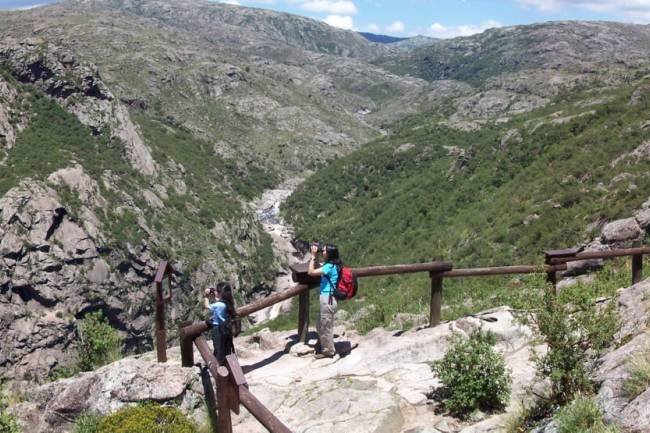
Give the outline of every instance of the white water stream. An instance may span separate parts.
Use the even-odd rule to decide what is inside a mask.
[[[272,238],[275,257],[279,257],[286,261],[286,265],[282,271],[278,273],[275,286],[275,291],[281,291],[287,289],[293,284],[288,266],[304,261],[305,257],[294,248],[291,242],[294,236],[293,227],[287,224],[280,216],[279,209],[281,205],[293,192],[299,184],[303,182],[304,178],[290,178],[274,189],[266,190],[260,198],[251,203],[264,229]],[[291,306],[291,299],[275,305],[250,315],[254,322],[258,324],[275,318],[282,312],[288,311]]]

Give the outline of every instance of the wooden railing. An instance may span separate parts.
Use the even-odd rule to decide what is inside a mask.
[[[166,362],[167,358],[166,349],[165,309],[165,304],[172,302],[172,269],[170,264],[166,261],[160,261],[154,280],[156,290],[155,309],[156,337],[156,342],[157,358],[158,362]],[[164,287],[166,281],[168,288],[168,296],[164,298]]]
[[[181,357],[183,367],[190,367],[194,365],[194,354],[192,343],[196,346],[207,367],[215,381],[216,397],[217,420],[214,433],[232,433],[232,426],[231,413],[240,414],[240,405],[243,405],[270,433],[292,433],[289,429],[267,408],[250,392],[246,379],[235,354],[226,355],[224,365],[220,365],[211,350],[202,334],[203,330],[210,327],[205,322],[192,325],[180,327]],[[209,410],[213,408],[214,402],[208,402]]]
[[[429,320],[430,326],[435,326],[441,322],[443,278],[452,278],[520,274],[546,273],[549,281],[556,287],[558,272],[567,270],[569,262],[628,256],[632,256],[632,283],[635,284],[642,280],[643,256],[650,254],[650,247],[637,247],[617,250],[584,252],[578,249],[572,249],[545,251],[545,264],[540,266],[512,266],[454,269],[452,263],[436,260],[429,263],[353,268],[353,274],[358,278],[412,273],[427,272],[431,281],[430,314]],[[189,368],[194,365],[193,343],[197,348],[216,383],[216,391],[217,425],[214,433],[232,433],[231,411],[238,414],[241,404],[271,433],[290,433],[289,429],[276,417],[250,392],[244,375],[235,354],[227,356],[224,365],[219,365],[202,334],[211,328],[207,322],[189,323],[185,322],[179,328],[182,365]],[[296,286],[241,307],[237,309],[237,316],[241,318],[290,298],[299,296],[298,341],[306,341],[309,322],[309,290],[319,285],[320,277],[308,276],[306,263],[292,266],[292,277]],[[162,277],[170,274],[171,270],[167,262],[161,262],[156,278],[157,298],[157,306],[162,305],[162,322],[155,321],[163,324],[162,333],[164,338],[164,302],[171,299],[171,279],[169,299],[162,299]],[[164,339],[160,340],[157,326],[157,344],[164,346]],[[159,346],[158,351],[160,356],[161,350]]]

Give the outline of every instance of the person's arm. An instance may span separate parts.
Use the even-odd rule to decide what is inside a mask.
[[[323,270],[321,266],[321,268],[315,268],[316,259],[317,255],[318,247],[317,245],[312,245],[311,248],[311,257],[309,261],[308,270],[308,275],[311,276],[320,276],[323,274]]]
[[[204,303],[204,307],[208,310],[210,310],[210,306],[209,299],[210,290],[209,289],[205,289],[204,291],[204,295],[203,299]]]

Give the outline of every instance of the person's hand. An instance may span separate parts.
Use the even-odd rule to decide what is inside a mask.
[[[316,258],[318,251],[318,245],[311,245],[310,249],[311,253],[311,256],[314,258]]]
[[[210,289],[208,288],[207,287],[204,291],[204,296],[207,297],[210,295]]]

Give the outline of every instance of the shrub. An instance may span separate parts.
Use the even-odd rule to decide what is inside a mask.
[[[551,378],[551,400],[559,404],[563,404],[571,400],[576,394],[591,392],[593,387],[589,377],[587,363],[611,342],[620,322],[615,309],[615,303],[611,302],[605,307],[601,308],[593,304],[592,300],[585,293],[576,292],[569,303],[564,304],[551,293],[547,292],[544,297],[541,309],[537,311],[532,319],[548,349],[546,354],[537,358],[537,373],[540,378]]]
[[[578,396],[569,404],[560,409],[555,417],[558,428],[558,433],[615,433],[619,431],[615,426],[606,425],[603,420],[602,414],[593,399],[581,396]]]
[[[106,320],[101,312],[87,314],[77,327],[79,342],[78,350],[79,356],[79,366],[84,371],[89,371],[101,366],[119,359],[121,351],[121,340],[118,333]]]
[[[458,334],[452,335],[452,342],[450,348],[442,359],[433,363],[432,368],[438,375],[443,385],[441,396],[444,400],[444,406],[451,414],[462,418],[478,409],[486,412],[490,412],[503,409],[509,401],[511,380],[505,366],[504,358],[493,350],[495,339],[493,334],[479,330],[464,338]]]
[[[21,429],[14,415],[7,412],[8,404],[7,399],[2,388],[2,378],[0,378],[0,433],[21,433]]]
[[[99,423],[97,433],[197,433],[197,428],[194,423],[187,419],[185,415],[176,408],[166,407],[151,403],[141,405],[123,408],[114,413],[103,418]]]
[[[101,418],[99,415],[92,413],[83,414],[76,418],[72,433],[97,433],[99,423]]]

